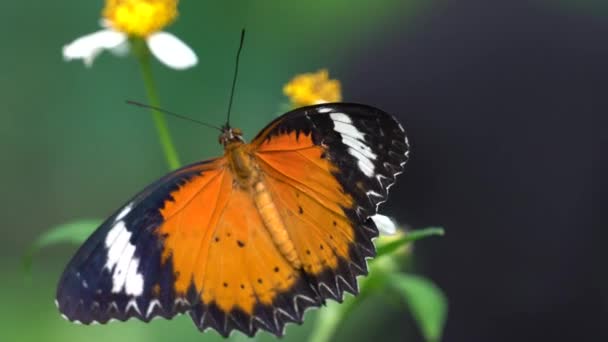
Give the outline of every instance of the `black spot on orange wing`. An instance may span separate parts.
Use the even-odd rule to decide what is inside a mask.
[[[301,271],[295,269],[288,263],[275,246],[256,209],[248,193],[240,190],[233,190],[215,228],[215,233],[223,237],[229,228],[236,243],[218,244],[210,244],[209,249],[199,263],[198,271],[194,276],[193,285],[201,297],[190,312],[191,318],[200,330],[211,328],[216,330],[223,336],[228,336],[232,330],[239,330],[252,337],[259,329],[281,336],[287,322],[301,322],[305,308],[313,306],[320,306],[322,300],[305,278]]]
[[[330,103],[296,109],[275,120],[256,136],[252,144],[257,147],[257,155],[263,170],[270,180],[273,197],[284,211],[283,216],[290,224],[290,235],[300,249],[307,280],[323,298],[330,298],[340,301],[344,291],[357,293],[356,276],[368,274],[365,259],[376,255],[372,240],[379,233],[370,217],[377,213],[378,205],[386,200],[389,188],[402,171],[408,155],[408,142],[402,127],[392,116],[376,108],[358,104]],[[363,160],[373,165],[373,172],[360,166],[360,153],[351,151],[354,138],[363,146],[361,150],[368,149],[373,156]],[[298,236],[297,227],[307,228],[306,233]],[[352,133],[346,132],[338,126],[345,124]],[[330,221],[321,221],[318,217],[331,217]],[[328,176],[336,182],[334,186]],[[344,193],[348,198],[340,197]],[[272,178],[279,182],[273,183]]]

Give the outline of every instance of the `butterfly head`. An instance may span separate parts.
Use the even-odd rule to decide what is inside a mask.
[[[237,128],[232,128],[227,125],[222,127],[222,132],[219,137],[219,143],[223,145],[225,148],[229,145],[235,143],[241,144],[245,142],[242,136],[243,134],[241,129]]]

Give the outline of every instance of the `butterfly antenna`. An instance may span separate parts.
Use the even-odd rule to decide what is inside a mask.
[[[144,108],[155,110],[162,113],[184,120],[199,124],[200,125],[221,131],[223,130],[219,127],[188,117],[154,106],[149,105],[131,100],[127,100],[126,103],[132,105]]]
[[[227,116],[226,127],[230,127],[229,123],[230,121],[231,108],[232,106],[233,100],[236,84],[238,74],[239,66],[240,55],[242,50],[243,45],[245,36],[245,29],[243,28],[241,32],[241,35],[239,47],[237,51],[236,57],[235,68],[232,84],[230,95],[229,103],[228,105]]]

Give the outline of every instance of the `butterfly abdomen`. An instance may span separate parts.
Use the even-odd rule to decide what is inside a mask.
[[[301,261],[285,227],[284,222],[274,202],[272,197],[265,184],[256,161],[247,149],[247,145],[239,143],[235,143],[226,147],[226,155],[230,161],[230,167],[239,186],[244,190],[251,193],[253,200],[264,225],[271,237],[274,244],[284,257],[291,265],[295,269],[300,269],[302,265]]]
[[[254,201],[264,224],[269,232],[274,243],[286,260],[296,269],[300,269],[302,265],[295,248],[288,234],[282,219],[274,203],[270,194],[262,180],[259,180],[254,186]]]

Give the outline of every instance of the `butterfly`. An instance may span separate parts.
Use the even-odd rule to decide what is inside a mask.
[[[403,128],[393,116],[379,109],[366,105],[346,103],[328,103],[294,109],[269,123],[250,143],[245,143],[241,130],[224,125],[219,139],[225,150],[222,157],[195,163],[172,172],[148,186],[114,213],[88,238],[68,264],[59,281],[56,303],[65,319],[85,324],[104,323],[114,319],[123,321],[133,317],[147,322],[156,317],[170,318],[187,312],[201,332],[210,327],[226,337],[235,329],[252,336],[260,329],[281,337],[287,322],[301,323],[306,308],[322,306],[327,298],[342,302],[344,292],[358,294],[357,276],[367,274],[366,259],[376,255],[372,239],[379,235],[375,220],[379,205],[387,199],[389,189],[402,171],[408,158],[409,144]]]

